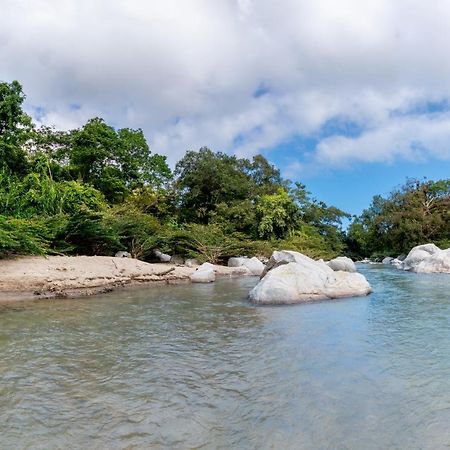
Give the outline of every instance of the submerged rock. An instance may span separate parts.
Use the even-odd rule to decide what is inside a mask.
[[[214,265],[209,263],[204,263],[196,269],[196,270],[190,277],[191,281],[197,283],[205,283],[214,282],[216,278]]]
[[[420,273],[450,273],[450,249],[442,250],[434,244],[426,244],[414,247],[409,253],[403,262],[399,263],[399,268],[408,271]]]
[[[356,272],[356,268],[355,264],[352,259],[351,259],[347,257],[337,257],[327,263],[327,265],[335,271]]]
[[[343,271],[334,271],[322,261],[315,261],[301,253],[290,251],[283,251],[273,253],[268,265],[274,264],[250,293],[249,297],[252,302],[259,304],[283,304],[298,303],[316,300],[368,295],[371,291],[371,287],[362,274]]]
[[[249,272],[253,275],[260,276],[263,272],[265,267],[263,263],[259,259],[255,257],[250,258],[246,257],[231,257],[228,262],[228,267],[243,267],[247,268]]]

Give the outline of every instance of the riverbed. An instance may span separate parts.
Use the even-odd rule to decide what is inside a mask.
[[[74,300],[48,300],[3,306],[0,310],[0,449],[7,449],[281,449],[442,449],[450,447],[450,275],[412,275],[383,266],[360,266],[375,292],[367,297],[279,307],[254,307],[247,302],[246,295],[258,280],[252,277],[218,281],[208,285],[153,286]]]

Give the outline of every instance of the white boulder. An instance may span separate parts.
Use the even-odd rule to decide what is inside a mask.
[[[214,267],[214,265],[209,263],[204,263],[196,269],[196,270],[190,277],[191,281],[195,283],[205,283],[214,282],[216,278]]]
[[[274,252],[272,262],[276,262],[276,267],[268,271],[265,275],[249,294],[250,300],[257,304],[283,304],[298,303],[317,300],[366,295],[371,292],[371,287],[363,275],[344,271],[335,272],[326,264],[322,261],[315,261],[300,253],[289,251]]]
[[[231,257],[228,262],[228,267],[243,267],[247,268],[249,272],[253,275],[260,276],[263,272],[265,267],[263,263],[259,259],[255,257],[250,258],[246,257]]]
[[[337,257],[327,263],[327,265],[335,271],[356,272],[356,267],[354,262],[350,258],[346,257]]]
[[[442,250],[434,244],[427,244],[414,247],[409,253],[404,261],[399,266],[400,269],[420,273],[450,273],[450,249]]]
[[[387,256],[389,257],[385,257],[382,261],[381,260],[382,264],[388,265],[393,263],[391,262],[395,259],[394,258]]]

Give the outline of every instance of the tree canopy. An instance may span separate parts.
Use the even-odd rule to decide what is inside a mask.
[[[302,183],[294,184],[281,176],[280,170],[262,155],[256,155],[249,160],[205,147],[187,152],[176,165],[172,174],[164,155],[151,152],[142,129],[116,128],[96,116],[79,128],[67,131],[57,130],[51,127],[36,127],[23,109],[24,96],[20,82],[0,83],[0,255],[8,252],[113,254],[116,250],[127,250],[144,259],[150,258],[155,248],[218,260],[232,253],[269,255],[275,247],[296,249],[316,257],[331,257],[345,251],[345,235],[342,229],[342,219],[347,215],[342,211],[313,198]],[[428,209],[434,212],[435,204],[441,202],[445,186],[430,186],[424,197]],[[423,234],[433,234],[434,221],[424,226]]]

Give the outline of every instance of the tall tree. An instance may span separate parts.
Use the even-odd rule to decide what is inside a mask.
[[[72,131],[70,162],[72,172],[84,181],[92,184],[102,192],[103,192],[109,201],[121,201],[129,190],[147,185],[157,188],[168,181],[171,177],[171,173],[164,156],[151,153],[142,131],[127,128],[116,131],[113,127],[106,124],[103,119],[93,118],[83,128]]]
[[[32,126],[31,118],[23,111],[22,105],[25,98],[20,82],[14,81],[10,83],[0,82],[0,168],[18,174],[24,174],[28,169],[26,153],[23,146],[29,137]]]
[[[233,201],[249,198],[253,185],[252,180],[245,170],[250,162],[219,152],[215,153],[203,146],[198,152],[188,151],[175,167],[176,186],[180,193],[182,214],[185,220],[192,220],[207,223],[217,204],[223,203],[227,204]]]

